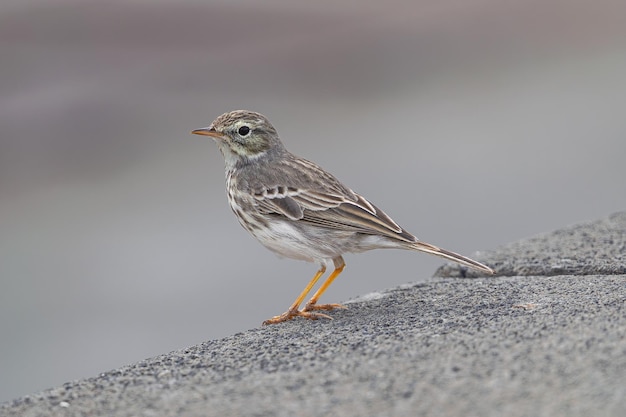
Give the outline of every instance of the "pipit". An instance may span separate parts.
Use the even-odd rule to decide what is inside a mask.
[[[214,139],[225,159],[226,185],[229,204],[241,225],[263,245],[280,256],[319,263],[321,267],[286,312],[263,322],[263,324],[274,324],[300,317],[315,319],[332,317],[320,312],[344,307],[339,304],[317,304],[320,297],[346,266],[342,254],[364,252],[372,249],[393,248],[420,251],[440,256],[489,274],[495,273],[491,268],[469,258],[421,241],[401,227],[385,213],[367,200],[344,185],[332,175],[314,163],[299,157],[287,151],[273,126],[266,117],[256,112],[238,110],[221,115],[208,127],[192,131],[193,134],[210,136]],[[299,307],[325,271],[331,260],[335,268],[302,309]]]

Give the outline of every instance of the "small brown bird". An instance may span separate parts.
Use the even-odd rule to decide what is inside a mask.
[[[286,150],[275,129],[266,117],[256,112],[238,110],[221,115],[208,127],[192,131],[193,134],[210,136],[214,139],[225,159],[227,196],[230,206],[242,226],[267,248],[281,256],[318,263],[321,267],[302,292],[285,313],[267,320],[262,324],[275,324],[298,317],[314,319],[331,317],[318,311],[345,307],[338,304],[317,304],[320,297],[345,267],[343,253],[355,253],[384,248],[408,249],[434,254],[490,274],[495,272],[488,266],[453,252],[422,242],[401,227],[386,214],[363,197],[345,186],[332,175],[314,163],[294,155]],[[300,305],[322,275],[332,260],[334,270],[301,310]]]

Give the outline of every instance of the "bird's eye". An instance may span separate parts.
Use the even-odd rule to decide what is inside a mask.
[[[247,126],[241,126],[238,130],[239,135],[244,136],[248,135],[250,131],[250,128]]]

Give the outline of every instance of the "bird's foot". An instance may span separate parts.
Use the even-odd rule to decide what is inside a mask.
[[[324,310],[328,311],[336,309],[347,309],[347,307],[343,305],[339,304],[321,304],[319,305],[314,303],[308,302],[302,310],[303,312],[307,312],[319,310]]]
[[[303,310],[293,309],[294,310],[289,310],[282,314],[277,316],[272,317],[271,319],[266,320],[261,324],[265,325],[276,324],[291,320],[297,317],[302,317],[307,319],[316,320],[321,318],[332,319],[332,317],[328,315],[321,313],[311,312]]]

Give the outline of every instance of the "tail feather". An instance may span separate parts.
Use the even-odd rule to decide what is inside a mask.
[[[438,247],[433,245],[418,241],[410,244],[409,247],[414,250],[420,251],[442,257],[447,259],[490,274],[494,274],[496,272],[489,267],[481,263],[461,255]]]

